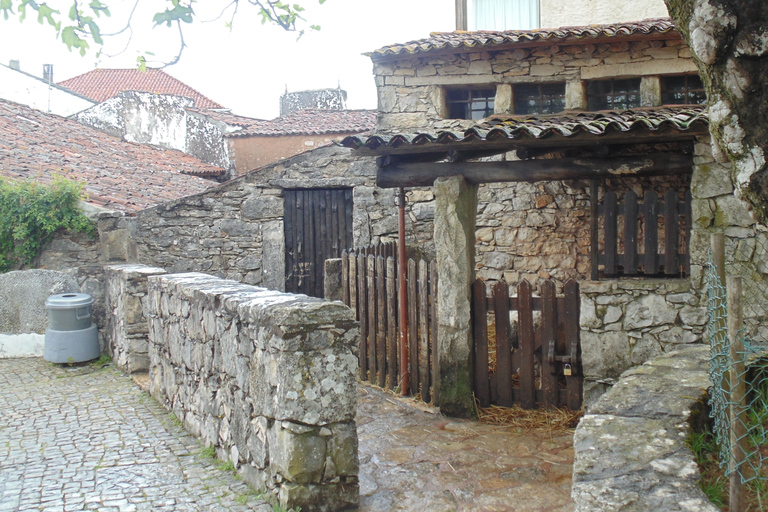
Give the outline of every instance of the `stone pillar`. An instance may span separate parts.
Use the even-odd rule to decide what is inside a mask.
[[[587,110],[587,97],[585,83],[586,82],[578,80],[580,81],[570,81],[566,82],[565,99],[565,106],[566,110]]]
[[[494,114],[514,114],[513,102],[514,102],[512,84],[497,84],[494,106]]]
[[[659,76],[645,76],[641,78],[640,90],[641,100],[641,107],[649,107],[660,106],[662,105],[661,92],[661,84]]]
[[[341,301],[343,298],[342,273],[342,258],[325,259],[324,268],[324,299],[332,301]]]
[[[439,277],[438,296],[438,318],[440,407],[442,412],[452,416],[469,417],[473,414],[472,381],[472,362],[473,344],[470,306],[471,302],[471,285],[474,279],[475,225],[477,206],[477,186],[468,184],[461,176],[436,179],[434,187],[435,202],[434,236]]]

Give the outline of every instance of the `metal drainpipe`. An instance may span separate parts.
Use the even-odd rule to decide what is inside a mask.
[[[409,372],[407,328],[407,322],[408,318],[407,309],[407,287],[406,280],[407,276],[406,261],[405,230],[405,197],[404,188],[400,187],[397,195],[399,212],[398,233],[399,300],[400,348],[401,372],[401,394],[405,396],[409,390]]]

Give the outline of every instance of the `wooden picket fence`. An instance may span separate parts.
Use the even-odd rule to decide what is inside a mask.
[[[598,206],[598,214],[603,221],[604,252],[592,260],[593,275],[597,274],[597,265],[603,265],[603,276],[686,276],[690,271],[689,242],[691,230],[691,192],[687,191],[681,203],[675,190],[667,190],[662,203],[653,191],[645,191],[643,203],[638,203],[637,194],[630,190],[624,194],[620,205],[616,193],[612,191],[606,192],[603,203]],[[664,251],[660,252],[659,225],[663,227],[664,235],[663,239]],[[620,215],[624,218],[622,234],[618,232]],[[640,252],[640,243],[638,233],[642,233],[643,252]],[[597,255],[596,247],[593,247],[593,254]]]
[[[399,390],[402,364],[399,337],[398,271],[396,253],[396,244],[392,242],[358,249],[345,250],[342,254],[342,280],[343,302],[352,308],[360,325],[359,361],[360,379],[390,390]],[[408,354],[410,380],[409,393],[415,396],[419,395],[423,401],[438,405],[437,339],[437,270],[434,262],[407,260]]]
[[[557,297],[555,283],[549,279],[541,285],[541,297],[533,297],[531,284],[524,280],[519,283],[516,295],[511,295],[508,284],[502,280],[493,286],[491,295],[487,296],[486,283],[479,279],[473,284],[473,324],[475,344],[474,384],[476,397],[481,407],[487,407],[491,404],[506,407],[516,404],[528,409],[547,406],[564,407],[574,410],[581,408],[583,397],[583,377],[580,349],[580,300],[578,283],[572,280],[565,284],[563,296]],[[534,311],[541,311],[540,322],[534,324]],[[495,339],[489,336],[489,325],[495,326]],[[510,318],[516,313],[517,321],[513,322]],[[491,356],[495,351],[495,366]]]

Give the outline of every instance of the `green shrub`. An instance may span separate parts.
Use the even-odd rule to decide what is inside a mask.
[[[0,177],[0,272],[6,272],[33,262],[43,248],[52,238],[55,232],[62,230],[74,233],[81,232],[94,236],[96,232],[96,225],[84,215],[78,205],[79,201],[86,198],[83,183],[77,183],[55,175],[51,184],[42,185],[31,180],[14,181]]]

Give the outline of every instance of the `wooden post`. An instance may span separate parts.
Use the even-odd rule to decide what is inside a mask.
[[[399,276],[398,279],[398,295],[399,303],[398,307],[399,317],[399,339],[400,361],[400,377],[401,395],[405,396],[409,393],[409,389],[408,334],[407,270],[405,232],[405,193],[403,187],[398,190],[398,263],[397,267]]]
[[[598,210],[598,182],[595,178],[590,181],[590,248],[591,270],[591,280],[595,281],[599,279],[599,246],[598,231],[599,227]]]
[[[730,436],[731,447],[730,468],[730,496],[729,507],[731,512],[744,512],[744,507],[742,489],[741,471],[747,468],[740,468],[745,461],[748,441],[746,434],[747,411],[745,375],[746,371],[744,360],[744,347],[740,334],[743,323],[741,298],[742,294],[742,278],[738,276],[728,276],[727,283],[728,330],[730,346],[731,369],[729,377],[730,385],[730,417],[731,421]]]

